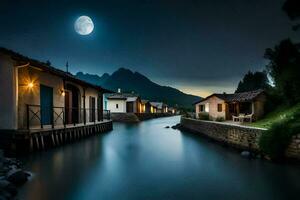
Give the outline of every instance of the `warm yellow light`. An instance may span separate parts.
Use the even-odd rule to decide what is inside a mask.
[[[34,83],[33,82],[29,82],[27,86],[30,90],[31,89],[34,87]]]
[[[65,92],[62,88],[61,90],[61,95],[64,96],[65,96]]]

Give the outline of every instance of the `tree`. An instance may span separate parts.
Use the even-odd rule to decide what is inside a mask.
[[[298,0],[286,0],[285,3],[284,3],[282,8],[286,13],[291,20],[294,21],[300,18],[300,1]],[[300,29],[300,24],[298,23],[293,26],[293,29],[296,30]]]
[[[269,64],[267,65],[267,69],[272,77],[274,81],[276,90],[288,103],[293,104],[300,101],[300,53],[297,46],[292,43],[288,38],[287,40],[283,40],[280,44],[276,46],[272,49],[270,48],[266,49],[265,54],[266,59],[270,60]]]
[[[239,83],[237,88],[235,92],[237,92],[235,93],[251,91],[259,89],[267,89],[271,86],[267,83],[269,82],[268,79],[267,74],[265,71],[261,72],[258,71],[253,73],[254,72],[249,71],[243,78]]]

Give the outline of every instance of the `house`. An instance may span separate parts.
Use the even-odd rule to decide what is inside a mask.
[[[139,95],[132,93],[121,93],[119,89],[118,93],[107,94],[106,96],[107,102],[107,109],[109,109],[111,113],[140,113],[142,108],[141,100],[139,96]]]
[[[151,113],[151,107],[152,107],[150,103],[150,101],[146,100],[141,100],[141,113]]]
[[[221,94],[215,93],[195,103],[196,118],[201,118],[201,116],[207,114],[210,119],[215,120],[221,119],[222,120],[231,120],[234,116],[238,116],[241,114],[250,115],[255,120],[261,118],[264,114],[264,107],[266,100],[266,96],[264,90],[257,90],[253,91],[240,93],[228,94],[225,93]]]
[[[168,107],[168,113],[171,114],[176,114],[176,109],[172,107]]]
[[[156,113],[168,113],[168,106],[162,102],[150,102],[152,106],[156,108]]]
[[[102,97],[103,93],[111,91],[78,79],[70,73],[60,70],[49,65],[27,57],[6,49],[0,47],[0,94],[1,98],[0,117],[0,135],[11,133],[28,133],[34,131],[48,130],[62,128],[66,128],[70,126],[74,127],[80,125],[83,127],[102,123],[108,115],[103,115]]]

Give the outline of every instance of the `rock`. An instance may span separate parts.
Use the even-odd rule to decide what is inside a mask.
[[[3,189],[0,189],[0,200],[5,199],[3,200],[12,199],[12,195],[7,191]]]
[[[9,181],[5,180],[0,180],[0,188],[4,188],[10,184],[11,184]]]
[[[179,124],[175,124],[177,125],[172,126],[172,129],[178,129],[182,126]]]
[[[170,126],[166,126],[165,128],[170,128]]]
[[[262,158],[261,154],[257,154],[256,157],[257,159],[261,159]]]
[[[6,180],[0,180],[0,190],[2,190],[8,192],[11,196],[15,196],[17,193],[18,192],[16,186],[13,185],[13,184]]]
[[[18,192],[17,187],[10,183],[10,184],[5,187],[4,189],[8,192],[13,196],[16,196]]]
[[[242,151],[241,154],[241,156],[247,158],[251,158],[252,157],[251,152],[247,151]]]
[[[17,186],[23,185],[26,181],[27,183],[28,178],[30,175],[30,174],[21,170],[16,170],[18,171],[15,171],[11,173],[9,171],[9,175],[7,176],[7,180]]]

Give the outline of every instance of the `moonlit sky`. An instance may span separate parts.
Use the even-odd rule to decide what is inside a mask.
[[[71,73],[82,71],[88,73],[101,75],[106,72],[111,73],[122,66],[140,72],[159,84],[172,86],[188,93],[205,96],[213,92],[233,92],[238,82],[248,70],[262,70],[267,62],[263,58],[265,48],[272,47],[281,40],[288,37],[300,41],[299,33],[291,30],[291,23],[281,8],[283,0],[181,0],[133,0],[81,1],[77,0],[43,1],[32,0],[28,1],[22,0],[1,0],[0,11],[0,46],[14,50],[28,56],[44,61],[50,60],[53,66],[63,69],[68,60]],[[88,36],[79,35],[74,30],[74,22],[80,15],[86,15],[91,17],[95,25],[94,31]]]

